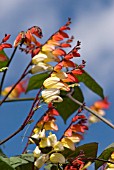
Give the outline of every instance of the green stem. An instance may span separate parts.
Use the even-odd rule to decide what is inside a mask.
[[[99,114],[88,107],[83,105],[84,104],[74,98],[73,99],[72,95],[74,91],[73,88],[71,92],[67,94],[67,98],[68,97],[74,102],[80,106],[83,106],[83,108],[90,112],[92,114],[96,117],[100,119],[102,121],[109,126],[114,129],[114,125],[109,121],[103,117],[99,115]]]
[[[11,99],[3,101],[6,103],[9,102],[14,102],[27,101],[33,101],[35,99],[33,98],[18,98],[16,99]],[[1,102],[1,101],[0,100],[0,102]]]

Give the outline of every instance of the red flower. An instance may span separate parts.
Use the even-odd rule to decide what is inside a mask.
[[[3,50],[5,48],[12,48],[12,45],[8,43],[3,43],[5,44],[0,44],[0,50]]]

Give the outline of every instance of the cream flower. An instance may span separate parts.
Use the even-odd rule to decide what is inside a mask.
[[[43,148],[51,146],[51,143],[49,139],[45,137],[46,138],[42,138],[39,144],[40,148]]]
[[[54,56],[51,52],[47,51],[49,52],[40,52],[32,58],[32,64],[38,64],[40,62],[45,62],[43,63],[52,62],[58,62],[61,60],[59,58]]]
[[[34,151],[33,150],[34,157],[38,157],[37,158],[39,157],[41,152],[38,146],[37,145]]]
[[[40,62],[44,61],[47,57],[47,55],[41,52],[40,52],[32,58],[32,63],[34,64],[38,64],[38,62]]]
[[[54,146],[54,150],[57,151],[63,151],[64,149],[62,142],[58,141],[57,142]]]
[[[75,144],[72,142],[73,141],[67,138],[62,138],[61,143],[62,141],[63,146],[70,149],[74,151],[75,149]]]
[[[66,73],[61,71],[57,72],[53,72],[51,75],[51,77],[57,77],[61,79],[62,81],[62,79],[66,79],[68,77]]]
[[[42,51],[45,52],[49,51],[50,52],[54,50],[55,50],[55,46],[51,44],[46,44],[42,47]]]
[[[42,91],[42,96],[43,100],[47,103],[54,102],[61,102],[64,100],[58,95],[60,94],[60,90],[55,88],[50,88],[52,89],[46,89]]]
[[[52,96],[44,100],[46,103],[55,102],[62,102],[63,100],[60,96],[56,95],[55,95],[53,96]]]
[[[60,90],[55,88],[49,88],[51,89],[46,89],[42,91],[42,96],[44,99],[48,98],[53,95],[59,95],[60,94]]]
[[[62,90],[69,91],[70,89],[67,84],[62,82],[61,80],[60,82],[60,78],[56,77],[50,77],[46,79],[43,84],[45,88],[54,88]]]
[[[57,138],[55,134],[50,134],[48,137],[49,141],[50,139],[51,145],[52,146],[54,146],[57,142]]]
[[[44,164],[49,158],[50,157],[46,154],[41,155],[38,159],[37,157],[37,159],[34,163],[34,164],[37,168],[41,168]]]
[[[33,74],[44,71],[52,71],[53,69],[54,68],[50,65],[42,62],[40,62],[36,65],[33,65],[31,71],[32,75]]]
[[[64,164],[65,162],[65,158],[62,154],[58,153],[53,153],[52,155],[51,153],[50,160],[52,163],[59,163]]]

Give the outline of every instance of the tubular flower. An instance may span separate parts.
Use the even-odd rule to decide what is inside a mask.
[[[1,51],[5,48],[12,48],[12,45],[8,43],[5,42],[10,38],[10,34],[5,34],[4,38],[3,38],[1,43],[0,44],[0,51]]]
[[[36,158],[40,157],[40,154],[41,152],[38,146],[37,145],[34,151],[33,150],[34,157],[38,157]]]
[[[52,163],[57,163],[64,164],[65,162],[65,157],[60,153],[53,153],[52,155],[51,153],[50,160]]]
[[[60,90],[55,88],[49,88],[51,89],[46,89],[42,91],[42,96],[43,100],[47,103],[54,102],[61,102],[64,100],[58,95],[60,94]]]
[[[17,46],[22,44],[20,43],[23,43],[28,46],[31,46],[32,42],[37,46],[40,46],[41,45],[36,39],[34,36],[34,35],[38,37],[38,38],[42,38],[42,31],[39,27],[35,26],[34,26],[30,28],[26,31],[27,32],[22,31],[19,33],[14,42],[14,47],[18,47]]]
[[[84,131],[89,129],[88,128],[86,124],[84,123],[87,123],[87,120],[85,116],[83,115],[79,115],[77,116],[76,114],[72,120],[72,122],[69,128],[64,132],[64,136],[72,141],[74,143],[79,142],[81,142],[79,141],[83,139],[83,134],[86,132]],[[79,108],[79,110],[78,113],[80,110]],[[75,121],[75,125],[74,123]]]
[[[57,131],[58,130],[58,126],[55,124],[56,119],[54,117],[50,117],[46,116],[49,118],[45,121],[44,119],[39,122],[38,122],[37,126],[40,128],[42,128],[42,125],[44,129],[47,130],[53,130]],[[45,117],[44,116],[44,118],[45,118]],[[48,121],[47,122],[47,120],[48,120]]]
[[[50,65],[42,62],[40,62],[36,65],[33,65],[30,71],[32,75],[33,74],[40,72],[47,71],[52,71],[53,69],[54,68]]]
[[[61,81],[60,78],[56,77],[50,77],[46,79],[43,84],[45,88],[54,88],[62,90],[69,91],[70,89],[67,84]]]
[[[41,155],[38,159],[37,157],[36,161],[34,163],[34,164],[37,168],[41,168],[44,164],[49,158],[50,157],[46,154]]]
[[[51,75],[51,77],[57,77],[61,79],[63,82],[64,80],[65,79],[68,77],[66,73],[61,71],[57,72],[53,72]]]
[[[34,129],[34,133],[29,139],[29,140],[31,143],[35,143],[35,140],[38,140],[45,137],[45,130],[44,128],[41,132],[40,128],[36,128]]]
[[[17,85],[14,89],[9,95],[8,98],[10,99],[17,98],[22,94],[20,93],[24,93],[25,92],[27,87],[28,79],[26,79],[24,80],[17,84]],[[8,93],[12,88],[12,86],[8,87],[6,87],[2,92],[1,94],[4,96],[8,94]]]
[[[71,139],[67,138],[62,138],[61,143],[62,141],[63,146],[70,149],[74,151],[75,149],[75,144],[74,143]]]
[[[95,111],[96,111],[96,113],[102,116],[106,115],[105,114],[105,113],[104,109],[108,109],[110,105],[110,104],[107,99],[107,97],[106,97],[102,100],[97,101],[89,108],[91,109]],[[90,123],[95,123],[100,121],[98,118],[93,115],[90,115],[89,118]]]
[[[51,96],[43,101],[47,102],[45,103],[56,102],[62,102],[63,100],[60,96],[56,95],[52,96]]]
[[[52,62],[59,62],[60,61],[59,58],[55,57],[51,52],[40,52],[32,58],[32,63],[34,64],[38,64],[40,62],[45,62],[43,63]]]

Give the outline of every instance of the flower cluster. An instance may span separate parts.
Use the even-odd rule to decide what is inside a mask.
[[[73,57],[80,57],[80,53],[79,55],[78,51],[80,48],[80,42],[78,41],[76,46],[68,53],[63,49],[66,48],[71,47],[70,43],[73,41],[74,37],[69,38],[69,35],[64,31],[69,30],[71,30],[69,26],[71,22],[70,18],[67,23],[59,29],[56,33],[52,35],[40,49],[40,50],[37,54],[33,56],[32,61],[32,67],[30,73],[35,74],[41,72],[49,72],[49,77],[44,81],[43,85],[45,89],[42,92],[42,97],[44,101],[44,102],[48,103],[53,102],[62,102],[63,100],[60,96],[60,90],[69,91],[70,91],[70,87],[72,87],[76,85],[78,85],[78,78],[75,76],[83,74],[83,68],[85,65],[85,61],[82,61],[82,64],[78,66],[72,61]],[[53,64],[56,63],[55,65]]]
[[[86,129],[87,131],[88,129],[88,128],[86,124],[87,124],[87,120],[85,116],[83,115],[79,115],[75,116],[72,120],[72,122],[68,129],[65,131],[64,136],[69,139],[76,143],[77,142],[81,142],[79,141],[83,139],[83,135]]]
[[[105,114],[105,113],[104,109],[108,109],[110,105],[110,102],[109,104],[108,100],[106,96],[103,100],[96,101],[90,108],[91,109],[97,113],[98,114],[102,116],[106,115]],[[95,123],[101,120],[98,119],[98,118],[91,114],[89,117],[90,124],[91,123]]]
[[[16,85],[16,86],[8,96],[9,99],[13,99],[17,98],[22,94],[20,93],[25,93],[27,87],[28,81],[28,77],[27,79],[23,80]],[[6,96],[12,88],[13,86],[14,85],[7,87],[0,93],[4,96]]]
[[[35,162],[34,164],[37,168],[41,168],[45,163],[49,162],[52,164],[60,164],[61,166],[66,165],[65,167],[66,169],[64,170],[68,170],[69,165],[71,170],[71,167],[79,167],[79,162],[80,162],[80,167],[84,166],[84,162],[79,160],[75,157],[75,161],[68,159],[65,158],[63,152],[67,147],[70,150],[75,151],[75,144],[81,140],[83,139],[83,134],[88,128],[86,124],[87,122],[86,117],[83,115],[78,115],[74,116],[70,125],[66,130],[61,138],[58,141],[56,135],[51,133],[52,132],[46,133],[49,131],[54,131],[58,130],[58,127],[55,122],[56,120],[55,116],[59,116],[59,114],[57,110],[54,107],[52,103],[49,104],[48,105],[48,109],[41,119],[38,121],[36,125],[30,138],[29,139],[29,143],[37,144],[36,145],[36,147],[34,151],[33,152],[35,158]],[[71,166],[68,164],[72,162],[72,166]],[[77,159],[77,163],[76,160],[76,159]],[[83,162],[83,166],[82,164]]]
[[[5,35],[0,44],[0,62],[2,62],[7,61],[7,57],[6,56],[2,51],[3,50],[6,48],[12,48],[12,45],[8,43],[5,42],[10,38],[10,34],[5,34]],[[2,53],[1,54],[1,52],[2,52]]]

